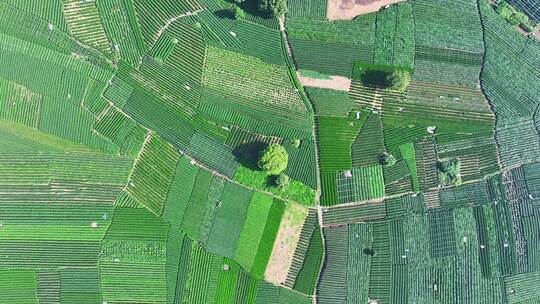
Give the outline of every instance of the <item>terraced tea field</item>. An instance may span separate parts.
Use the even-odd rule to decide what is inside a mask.
[[[538,0],[438,0],[380,1],[304,0],[0,0],[0,304],[88,303],[193,304],[226,303],[295,304],[510,303],[540,303],[540,30]]]

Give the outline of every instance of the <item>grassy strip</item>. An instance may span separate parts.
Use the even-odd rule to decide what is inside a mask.
[[[313,294],[319,273],[320,265],[322,261],[323,253],[323,247],[320,229],[318,226],[314,231],[311,238],[305,260],[303,265],[296,279],[295,284],[293,289],[302,293],[310,295]]]
[[[234,260],[240,264],[244,269],[249,270],[254,262],[256,251],[252,248],[258,248],[264,230],[264,226],[260,223],[265,223],[272,205],[272,197],[258,192],[254,192],[251,198],[250,204],[248,208],[247,215],[239,240],[235,255]]]
[[[264,274],[271,255],[277,234],[285,208],[285,203],[275,198],[269,213],[263,233],[257,251],[257,255],[250,271],[252,275],[259,279],[264,277]]]
[[[402,156],[406,163],[410,173],[413,185],[413,191],[415,192],[419,192],[419,184],[417,171],[416,164],[415,152],[413,143],[406,143],[408,144],[403,144],[399,146],[399,150],[400,150]]]

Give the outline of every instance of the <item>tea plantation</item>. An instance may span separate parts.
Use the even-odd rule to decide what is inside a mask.
[[[403,0],[386,6],[386,1],[287,0],[0,0],[0,303],[17,304],[89,303],[192,304],[220,303],[295,304],[507,303],[525,304],[540,303],[540,29],[539,0]]]

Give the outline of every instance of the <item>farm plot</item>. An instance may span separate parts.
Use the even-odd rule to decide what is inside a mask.
[[[60,298],[62,302],[69,303],[76,303],[89,304],[103,301],[102,300],[99,277],[98,268],[94,267],[95,268],[73,268],[63,269],[59,271],[60,291]],[[41,301],[41,297],[37,299]],[[39,282],[39,276],[38,278],[38,284]]]
[[[352,166],[351,151],[352,144],[362,126],[361,121],[339,117],[318,117],[318,131],[319,159],[322,177],[322,203],[325,205],[332,205],[338,203],[338,198],[336,192],[336,175],[338,171],[345,170],[350,170]]]
[[[241,21],[235,23],[231,30],[236,36],[242,44],[241,52],[247,55],[257,57],[270,64],[283,65],[285,64],[281,48],[276,47],[282,44],[280,31],[260,25],[256,25],[250,22],[245,21]]]
[[[476,2],[467,0],[460,1],[444,6],[439,0],[420,2],[413,3],[413,11],[415,26],[415,44],[416,50],[414,79],[430,82],[453,84],[474,88],[478,87],[478,81],[484,48],[482,37],[482,27]],[[452,12],[461,12],[464,7],[469,7],[466,13],[460,13],[458,18],[448,18],[448,14]]]
[[[443,49],[455,49],[479,53],[483,52],[482,28],[476,1],[464,0],[455,1],[450,4],[440,0],[427,0],[429,1],[413,2],[413,11],[415,23],[415,28],[416,44],[432,46]]]
[[[300,146],[296,147],[292,140],[288,140],[283,144],[289,155],[289,161],[285,173],[293,179],[297,180],[314,189],[318,188],[317,187],[316,162],[315,153],[315,143],[311,140],[305,140],[301,141]]]
[[[214,178],[210,172],[202,169],[199,169],[192,188],[190,197],[183,215],[181,230],[189,237],[193,239],[197,239],[204,217],[205,213],[207,199],[208,194]]]
[[[38,303],[37,298],[37,292],[36,273],[32,270],[0,270],[0,282],[2,283],[0,289],[3,295],[5,303],[13,304],[20,303]]]
[[[414,190],[413,187],[409,169],[406,162],[403,160],[399,160],[392,166],[387,166],[383,167],[383,172],[385,187],[385,193],[388,195],[398,194],[406,192],[410,192]]]
[[[382,166],[380,165],[373,165],[371,166],[367,166],[355,168],[349,171],[338,172],[336,175],[337,185],[337,197],[339,203],[346,203],[364,201],[384,197],[384,182]]]
[[[112,214],[111,204],[126,182],[126,174],[130,166],[130,161],[87,154],[51,154],[22,154],[15,155],[3,154],[0,169],[3,175],[10,178],[2,182],[2,205],[3,229],[0,237],[2,252],[6,258],[2,260],[3,267],[19,267],[32,268],[77,266],[86,267],[97,266],[100,242],[109,225]]]
[[[200,161],[210,168],[228,176],[232,177],[240,165],[235,156],[232,149],[196,131],[190,141],[187,151],[192,157]]]
[[[111,51],[109,42],[105,33],[99,13],[95,2],[76,0],[63,0],[64,15],[68,28],[72,35],[81,41],[99,50],[104,53],[108,53]]]
[[[139,302],[166,302],[167,293],[165,269],[166,261],[166,245],[169,226],[166,223],[156,218],[145,209],[125,208],[116,208],[113,219],[103,241],[100,257],[99,268],[101,287],[104,301]]]
[[[315,109],[315,113],[319,116],[330,116],[347,117],[350,111],[355,105],[354,99],[349,98],[348,92],[327,89],[315,88],[305,88],[306,93],[314,105]]]
[[[197,11],[202,10],[202,6],[198,1],[194,0],[173,1],[171,0],[164,1],[157,5],[154,2],[147,0],[138,1],[133,4],[142,37],[144,38],[144,42],[147,49],[151,48],[159,37],[163,30],[165,28],[169,25],[171,21],[180,17],[188,13],[194,13]]]
[[[327,0],[313,0],[309,1],[303,0],[292,0],[287,2],[288,8],[288,13],[290,17],[304,18],[311,19],[325,19],[326,17],[327,4]]]
[[[321,167],[322,171],[331,172],[337,170],[349,169],[352,165],[351,154],[351,146],[362,125],[356,121],[351,119],[336,117],[318,117],[319,142]]]
[[[139,85],[133,92],[126,104],[122,108],[123,111],[141,125],[156,132],[160,136],[178,148],[186,149],[189,144],[189,141],[195,130],[191,125],[190,118],[186,116],[186,112],[181,109],[179,109],[177,105],[171,104]]]
[[[306,255],[303,262],[302,267],[299,271],[294,284],[293,289],[308,295],[313,294],[319,277],[319,271],[323,258],[323,247],[321,231],[319,227],[314,229],[314,230],[308,244]]]
[[[168,191],[162,215],[161,215],[164,220],[170,223],[173,228],[180,229],[187,206],[194,186],[195,180],[200,169],[196,166],[192,165],[187,157],[181,157],[178,161],[176,166],[174,175]]]
[[[62,0],[56,0],[35,2],[31,2],[15,0],[8,0],[3,2],[5,2],[23,11],[39,17],[44,20],[48,21],[56,27],[63,31],[67,31],[68,28],[66,22],[63,10]]]
[[[287,71],[285,67],[265,63],[257,58],[214,47],[209,47],[205,67],[203,82],[205,86],[233,102],[237,106],[242,108],[249,113],[255,110],[263,113],[271,119],[277,116],[290,120],[308,121],[308,116],[306,106],[292,86]]]
[[[265,280],[270,282],[282,284],[286,281],[289,270],[293,262],[294,254],[299,242],[303,225],[308,214],[307,208],[294,204],[287,204],[279,228],[274,245],[265,274]]]
[[[257,250],[257,254],[256,256],[250,272],[257,278],[263,278],[271,256],[274,246],[285,209],[285,203],[282,201],[274,199],[272,206],[269,211],[266,223]]]
[[[173,147],[161,138],[151,134],[147,139],[131,175],[129,184],[127,190],[134,198],[146,206],[150,211],[159,216],[162,212],[166,197],[174,175],[174,172],[179,156]]]
[[[376,299],[382,302],[389,302],[391,289],[389,288],[391,280],[391,261],[390,234],[389,225],[387,222],[373,223],[371,234],[373,238],[372,243],[372,250],[378,254],[374,255],[371,259],[369,278],[368,295],[370,299]]]
[[[323,226],[327,227],[336,226],[347,224],[357,223],[384,218],[386,215],[386,207],[384,203],[366,203],[362,204],[358,204],[349,206],[337,206],[323,209],[322,218],[323,216]]]
[[[132,65],[136,65],[141,58],[145,50],[145,47],[142,35],[136,19],[134,7],[129,3],[122,0],[108,0],[106,1],[97,1],[95,4],[101,17],[103,29],[107,37],[114,49],[115,56],[127,62]]]
[[[373,54],[375,15],[371,14],[359,17],[352,21],[337,21],[333,22],[299,18],[289,18],[286,25],[290,44],[292,48],[294,60],[298,68],[320,72],[324,74],[351,77],[353,63],[357,61],[371,62]],[[333,60],[340,57],[339,61]]]
[[[381,64],[391,66],[410,68],[414,68],[415,46],[415,37],[413,11],[412,3],[407,2],[395,5],[376,14],[376,31],[374,47],[373,62],[376,64]]]
[[[273,200],[270,196],[255,192],[252,196],[247,212],[246,220],[242,229],[234,257],[234,260],[238,262],[245,270],[251,270],[257,254],[257,251],[253,248],[258,248],[265,228],[261,223],[267,222],[267,218],[271,209]]]
[[[340,226],[342,227],[327,228],[322,231],[325,238],[325,256],[323,264],[323,270],[321,274],[317,288],[317,299],[326,303],[345,303],[347,300],[347,275],[348,263],[348,230],[347,226]]]
[[[100,82],[96,80],[91,79],[88,83],[86,87],[86,91],[83,98],[81,105],[85,109],[97,117],[103,114],[110,104],[107,100],[102,94],[106,84]]]
[[[249,204],[253,192],[243,187],[229,181],[225,186],[215,217],[213,225],[209,235],[207,249],[211,252],[227,257],[232,258],[235,254],[243,226],[245,222]]]
[[[171,24],[160,37],[155,46],[149,50],[148,55],[143,57],[141,65],[138,69],[140,73],[136,75],[137,80],[144,83],[147,87],[166,100],[184,109],[189,113],[193,112],[198,104],[202,90],[201,86],[202,76],[206,50],[206,45],[201,32],[196,26],[188,21],[181,19]]]
[[[281,288],[266,282],[261,282],[257,291],[256,303],[290,303],[307,304],[312,303],[312,299],[309,297],[295,292],[291,290],[285,288]]]
[[[223,127],[233,125],[261,135],[294,139],[307,139],[312,137],[309,125],[302,121],[295,121],[283,119],[278,121],[274,116],[270,117],[265,113],[246,112],[243,108],[234,105],[227,99],[216,93],[206,91],[203,95],[202,100],[198,109],[198,113],[205,116],[209,123],[218,126],[221,133],[224,131]]]
[[[1,107],[0,114],[0,118],[7,120],[33,128],[37,128],[39,120],[39,115],[43,96],[33,92],[24,86],[14,83],[2,78],[0,81],[2,84],[2,89],[0,93]]]
[[[535,162],[540,160],[540,140],[531,120],[530,117],[519,118],[504,120],[499,120],[496,130],[496,139],[498,144],[502,167],[508,167],[520,163],[526,163]]]
[[[380,162],[380,158],[384,153],[385,151],[382,126],[380,115],[373,113],[368,114],[367,112],[363,112],[364,115],[369,115],[364,123],[351,147],[352,166],[356,167],[379,164]]]
[[[482,86],[487,97],[494,108],[495,113],[502,119],[522,117],[531,115],[536,109],[538,102],[536,96],[540,93],[538,86],[531,85],[539,81],[539,67],[535,61],[537,56],[531,56],[538,47],[537,43],[528,43],[526,38],[514,29],[508,26],[505,20],[488,5],[482,2],[479,6],[484,27],[485,45],[486,51],[485,62],[481,76]]]
[[[309,245],[309,241],[312,237],[313,232],[317,226],[317,212],[313,209],[309,209],[306,219],[304,221],[298,242],[294,252],[293,260],[289,269],[286,280],[284,284],[286,287],[293,288],[296,282],[297,277],[304,263]]]
[[[94,125],[92,130],[94,130],[111,141],[120,148],[121,148],[124,153],[133,153],[132,149],[139,151],[142,147],[144,139],[137,143],[134,142],[140,140],[137,135],[147,133],[144,129],[133,120],[126,116],[124,113],[113,107],[109,107],[106,111]],[[132,146],[136,144],[136,148]]]
[[[90,64],[106,70],[109,75],[104,79],[100,77],[99,80],[104,81],[110,76],[111,66],[106,60],[104,55],[97,50],[81,46],[79,42],[74,38],[68,35],[65,29],[59,29],[52,23],[52,29],[49,22],[38,17],[41,13],[34,14],[35,12],[30,7],[33,5],[41,5],[46,2],[34,3],[20,3],[16,5],[20,7],[24,6],[30,12],[26,12],[4,2],[1,7],[0,11],[2,22],[0,25],[4,34],[11,39],[20,39],[17,44],[33,44],[32,48],[34,53],[36,49],[46,48],[50,51],[58,52],[55,57],[59,55],[62,57],[72,57],[67,61],[60,64],[63,65],[68,62],[76,62],[78,66]],[[50,10],[62,10],[61,4],[46,4]],[[83,62],[80,58],[85,58],[87,62]],[[57,27],[64,27],[60,23]]]

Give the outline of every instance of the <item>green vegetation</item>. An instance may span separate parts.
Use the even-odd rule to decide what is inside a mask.
[[[452,159],[448,160],[444,160],[437,163],[439,182],[444,186],[459,186],[462,182],[461,173],[461,162],[457,159]]]
[[[257,249],[257,253],[250,272],[257,278],[263,278],[267,266],[271,255],[284,211],[286,206],[284,202],[276,199],[275,198],[268,214],[267,220]]]
[[[507,2],[506,1],[502,1],[497,4],[496,9],[497,13],[501,15],[504,19],[512,25],[518,25],[525,29],[526,31],[531,32],[535,32],[536,26],[529,18],[526,14],[518,10]]]
[[[278,188],[283,189],[288,189],[290,185],[290,179],[287,175],[283,174],[279,174],[275,179],[275,183]]]
[[[267,173],[271,175],[277,175],[281,173],[286,169],[288,162],[288,154],[284,147],[280,145],[276,144],[272,144],[262,151],[258,163],[259,167]]]
[[[288,188],[277,188],[274,182],[275,178],[273,175],[268,175],[266,172],[258,170],[254,170],[247,167],[240,167],[237,171],[234,177],[234,180],[240,183],[253,188],[269,192],[283,198],[292,200],[301,204],[308,205],[315,205],[315,192],[314,190],[298,181],[292,180]]]
[[[287,0],[259,0],[259,8],[260,10],[273,16],[278,18],[284,15],[287,11]]]
[[[0,289],[0,303],[236,303],[307,304],[316,301],[322,303],[539,303],[540,235],[540,46],[536,32],[540,15],[536,0],[406,0],[354,18],[336,20],[335,6],[327,0],[62,0],[36,1],[2,0],[0,4]],[[303,88],[300,77],[317,79]]]
[[[320,228],[317,227],[312,233],[312,237],[309,241],[309,246],[307,250],[305,259],[301,269],[299,272],[294,285],[294,289],[300,292],[307,294],[313,294],[319,273],[319,271],[322,261],[323,251],[323,247],[321,233]]]
[[[409,85],[411,81],[411,76],[409,72],[404,70],[396,70],[386,76],[386,83],[389,88],[397,91],[404,92],[407,88]]]
[[[411,82],[411,73],[410,69],[398,67],[395,68],[390,66],[375,64],[368,64],[360,62],[355,62],[353,73],[353,78],[361,81],[365,86],[379,87],[383,89],[389,89],[404,92]]]
[[[232,10],[231,12],[234,17],[234,19],[239,20],[245,19],[246,18],[246,14],[245,11],[238,6],[233,6]]]
[[[383,166],[387,166],[390,167],[396,164],[396,159],[393,155],[385,153],[381,157],[381,163]]]

